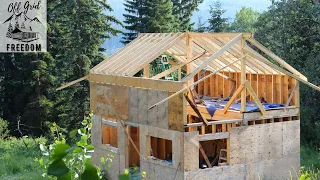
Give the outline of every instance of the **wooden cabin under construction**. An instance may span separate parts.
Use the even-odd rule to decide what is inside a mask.
[[[94,161],[98,164],[101,157],[113,157],[111,167],[108,171],[111,179],[115,179],[129,167],[139,167],[141,172],[146,172],[147,179],[236,179],[284,179],[299,171],[300,163],[300,114],[299,81],[319,91],[318,87],[308,82],[307,78],[261,44],[255,40],[252,33],[187,33],[153,33],[141,34],[130,43],[92,69],[88,78],[90,82],[90,103],[94,116],[92,135],[92,142],[95,146]]]

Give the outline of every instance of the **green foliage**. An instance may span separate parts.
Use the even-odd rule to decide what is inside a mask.
[[[31,139],[33,138],[14,138],[10,137],[5,140],[0,140],[0,179],[11,180],[36,180],[45,179],[41,175],[42,172],[38,165],[34,162],[34,158],[40,156],[41,152],[38,149],[38,143],[47,141],[43,138]],[[24,145],[27,144],[27,147]]]
[[[172,13],[174,17],[175,21],[175,31],[183,32],[187,30],[191,31],[193,28],[194,23],[191,23],[190,21],[194,11],[197,10],[198,5],[204,1],[205,0],[172,0],[173,4],[173,8]]]
[[[9,136],[8,123],[8,122],[1,118],[0,119],[0,139],[4,139],[8,137]]]
[[[230,30],[236,32],[253,32],[253,34],[256,30],[256,28],[254,26],[254,25],[257,21],[258,18],[260,14],[258,11],[254,11],[251,7],[247,8],[248,7],[242,7],[240,11],[236,13],[236,16],[234,20],[231,24]]]
[[[74,145],[72,147],[67,144],[65,138],[58,131],[59,127],[54,123],[51,129],[56,136],[53,143],[47,146],[46,147],[44,143],[40,144],[40,149],[45,158],[38,159],[39,165],[45,169],[43,176],[55,179],[75,179],[88,180],[101,179],[100,168],[92,165],[92,154],[94,151],[94,146],[90,144],[91,133],[92,123],[92,114],[90,114],[89,117],[82,121],[83,127],[75,131],[70,131],[70,135],[73,139],[78,133],[80,136],[78,142]],[[105,158],[101,158],[101,163],[105,165],[106,161]]]
[[[205,22],[203,22],[203,17],[201,16],[198,17],[197,27],[195,31],[198,32],[205,32],[207,28],[205,25]]]
[[[208,25],[208,30],[211,32],[223,32],[227,30],[228,26],[228,18],[224,18],[223,16],[226,11],[226,10],[222,8],[221,2],[218,0],[219,1],[215,1],[213,5],[210,5],[210,11],[209,9],[210,14],[210,18],[208,19],[209,27]]]
[[[315,84],[320,84],[320,67],[319,63],[320,39],[320,23],[319,25],[320,6],[315,1],[301,0],[296,1],[288,0],[283,0],[279,1],[274,1],[267,11],[260,16],[256,25],[257,30],[255,34],[255,38],[299,71],[308,77],[308,82],[309,81]],[[301,137],[302,143],[310,142],[319,147],[320,131],[320,125],[318,121],[320,118],[320,107],[318,103],[320,99],[319,93],[301,84]]]

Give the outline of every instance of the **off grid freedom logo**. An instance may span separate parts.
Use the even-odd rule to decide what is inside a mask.
[[[22,0],[18,1],[4,0],[0,0],[1,4],[0,9],[1,16],[0,17],[0,52],[45,52],[48,50],[46,48],[47,44],[46,40],[47,36],[46,31],[46,0]]]

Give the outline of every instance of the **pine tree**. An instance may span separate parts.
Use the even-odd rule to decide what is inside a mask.
[[[11,22],[9,24],[8,30],[6,35],[7,36],[5,37],[12,38],[12,34],[13,28]]]
[[[197,29],[194,31],[199,32],[205,32],[207,28],[205,26],[205,22],[202,21],[203,17],[201,16],[199,16],[198,19],[197,25]]]
[[[124,6],[127,13],[122,15],[125,17],[125,18],[124,22],[126,31],[122,34],[124,35],[122,38],[121,42],[125,44],[129,43],[130,42],[137,37],[138,33],[141,33],[146,32],[146,22],[145,22],[147,10],[146,12],[146,4],[147,0],[125,0]]]
[[[172,14],[173,3],[169,0],[148,0],[147,3],[146,30],[146,32],[151,33],[157,33],[172,32],[174,29],[174,18]]]
[[[194,23],[191,23],[190,20],[192,16],[194,11],[197,10],[198,5],[204,1],[202,0],[172,0],[173,4],[173,14],[175,18],[175,20],[178,26],[178,31],[181,31],[192,30]]]
[[[103,55],[104,49],[100,47],[104,42],[106,38],[110,38],[110,36],[120,33],[120,31],[112,27],[111,24],[122,24],[113,16],[107,15],[105,11],[112,11],[112,8],[107,4],[105,0],[96,1],[94,0],[76,0],[75,3],[72,1],[64,1],[63,6],[60,1],[52,1],[48,6],[48,11],[54,11],[48,18],[50,29],[48,33],[49,42],[55,45],[49,46],[48,51],[53,53],[57,63],[56,73],[61,74],[58,78],[58,84],[61,85],[82,77],[88,75],[90,68],[102,61],[105,57]],[[65,127],[71,129],[80,124],[81,120],[86,112],[90,111],[89,104],[89,84],[86,80],[79,83],[62,91],[57,92],[56,97],[55,113],[57,121],[64,123]],[[64,120],[67,118],[68,122]]]
[[[209,9],[210,15],[211,16],[208,20],[209,25],[208,30],[211,32],[224,32],[228,27],[228,22],[227,24],[228,19],[227,18],[223,18],[223,14],[227,11],[224,9],[223,9],[221,4],[220,1],[216,1],[213,6],[211,4],[210,7],[210,11]]]
[[[16,21],[15,26],[15,28],[19,28],[19,25],[18,21]]]
[[[21,27],[23,29],[25,29],[25,25],[24,22],[22,22]]]

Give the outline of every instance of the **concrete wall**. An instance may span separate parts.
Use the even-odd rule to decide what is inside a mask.
[[[269,180],[286,179],[290,177],[290,172],[294,175],[299,172],[300,164],[300,121],[289,121],[287,122],[281,122],[242,127],[231,128],[230,135],[230,166],[222,167],[215,167],[210,169],[192,170],[196,166],[192,166],[192,159],[194,164],[198,165],[198,160],[185,157],[185,171],[189,169],[192,171],[185,172],[185,179],[232,179],[236,180],[241,179],[249,179],[255,180],[260,178]],[[191,145],[189,149],[185,148],[185,155],[189,156],[192,154],[199,153],[199,149],[193,149]],[[185,134],[185,139],[196,140],[195,134]]]
[[[168,130],[163,129],[155,127],[140,125],[140,151],[141,155],[140,160],[140,172],[146,172],[147,176],[147,179],[152,179],[171,180],[175,178],[178,179],[183,179],[183,132]],[[173,164],[171,165],[161,161],[155,160],[149,158],[150,152],[150,136],[156,137],[164,139],[171,140],[172,142],[172,158]]]

